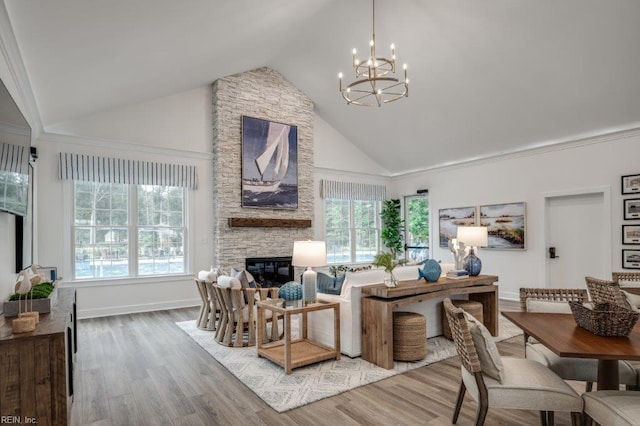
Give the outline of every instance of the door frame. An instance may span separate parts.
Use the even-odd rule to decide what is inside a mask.
[[[612,225],[611,186],[598,186],[594,187],[581,188],[547,192],[543,193],[544,212],[542,222],[542,229],[544,233],[543,244],[540,261],[543,273],[544,286],[548,288],[550,283],[548,258],[547,253],[550,242],[549,228],[550,222],[550,212],[549,201],[554,198],[585,195],[597,195],[602,194],[603,198],[603,234],[605,237],[602,246],[604,254],[609,261],[605,263],[605,277],[599,277],[597,278],[609,279],[612,271]]]

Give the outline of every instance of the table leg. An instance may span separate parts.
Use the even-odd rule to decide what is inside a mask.
[[[284,314],[284,356],[285,374],[290,374],[292,370],[291,347],[291,316],[288,312]]]
[[[493,336],[498,336],[499,332],[499,319],[498,296],[498,286],[493,285],[491,289],[485,292],[469,294],[469,300],[480,302],[483,306],[483,322],[485,326]]]
[[[393,369],[393,303],[385,300],[381,300],[371,297],[363,297],[361,300],[362,312],[361,316],[362,324],[362,358],[383,368],[389,369]]]
[[[340,346],[340,305],[334,307],[333,312],[334,310],[334,348],[337,352],[336,356],[336,360],[340,360],[341,353]]]
[[[597,389],[598,391],[603,390],[619,390],[619,377],[618,360],[598,360],[598,366]]]

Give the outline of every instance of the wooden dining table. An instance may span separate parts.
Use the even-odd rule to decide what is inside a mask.
[[[598,369],[597,386],[598,390],[619,389],[619,383],[618,360],[640,360],[640,325],[636,324],[629,335],[624,337],[604,337],[596,335],[578,326],[572,314],[517,312],[502,312],[502,315],[519,327],[528,335],[532,336],[560,357],[592,358],[598,360]]]

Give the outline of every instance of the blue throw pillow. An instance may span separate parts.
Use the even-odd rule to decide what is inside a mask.
[[[343,274],[337,277],[333,277],[323,273],[319,272],[317,275],[317,289],[319,293],[323,293],[330,294],[340,295],[342,287],[346,277],[346,274]]]

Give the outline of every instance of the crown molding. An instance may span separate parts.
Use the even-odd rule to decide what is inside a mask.
[[[636,123],[626,128],[616,129],[597,134],[593,133],[577,135],[567,138],[548,141],[534,144],[518,149],[501,151],[475,157],[449,162],[442,163],[429,167],[409,170],[390,174],[391,179],[407,177],[412,175],[455,168],[489,163],[499,161],[524,157],[569,149],[596,144],[605,143],[640,136],[640,123]]]
[[[27,111],[22,111],[32,128],[32,140],[43,132],[43,125],[32,88],[28,76],[13,30],[5,2],[0,2],[0,52],[6,63],[18,93],[14,94],[20,98],[20,100]]]
[[[314,174],[321,174],[338,175],[348,177],[366,177],[375,179],[382,180],[389,182],[392,176],[388,173],[382,174],[378,174],[363,172],[357,172],[346,170],[337,169],[322,167],[314,167]]]
[[[173,148],[165,148],[114,140],[61,134],[53,133],[44,133],[38,138],[38,142],[45,142],[74,145],[92,148],[98,148],[107,149],[111,151],[120,151],[141,152],[162,155],[172,157],[182,157],[209,160],[215,158],[213,153],[193,151]]]

